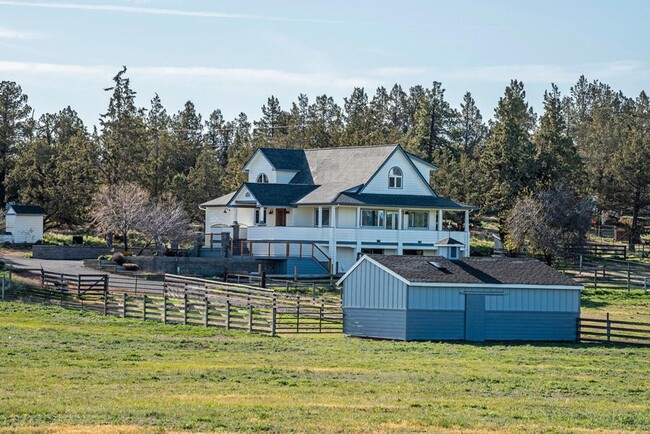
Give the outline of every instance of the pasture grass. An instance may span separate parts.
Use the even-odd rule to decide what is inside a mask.
[[[352,339],[338,335],[273,337],[202,328],[127,320],[50,306],[0,302],[0,432],[159,432],[163,431],[282,432],[403,432],[407,431],[462,432],[641,432],[650,431],[650,349],[614,345],[414,343]],[[592,311],[619,306],[637,306],[632,302],[594,292]]]

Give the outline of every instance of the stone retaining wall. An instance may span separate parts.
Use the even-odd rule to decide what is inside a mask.
[[[244,273],[257,272],[260,263],[262,266],[262,270],[272,274],[274,268],[271,262],[255,260],[256,259],[248,257],[226,258],[208,258],[147,256],[139,256],[137,257],[129,257],[128,262],[136,263],[140,271],[156,273],[164,273],[207,277],[216,276],[222,276],[224,267],[228,268],[229,273]]]
[[[32,257],[37,259],[60,260],[72,260],[95,259],[102,255],[106,255],[111,253],[109,247],[85,246],[68,246],[46,245],[33,245],[32,250]]]

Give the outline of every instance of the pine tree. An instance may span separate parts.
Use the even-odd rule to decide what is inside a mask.
[[[26,94],[23,94],[21,87],[14,82],[6,81],[0,81],[0,206],[4,209],[7,199],[7,193],[6,184],[8,174],[12,167],[13,161],[13,156],[20,145],[26,141],[30,134],[30,128],[31,126],[30,117],[32,110],[28,103],[28,98]]]
[[[37,125],[35,134],[30,140],[20,146],[20,156],[8,176],[8,186],[21,202],[42,204],[46,213],[44,223],[46,230],[65,226],[70,227],[86,224],[88,218],[92,197],[98,187],[97,177],[98,155],[97,145],[90,137],[77,113],[69,107],[55,114],[46,114],[41,117]]]
[[[206,122],[205,129],[206,129],[205,138],[206,146],[214,151],[219,164],[221,167],[225,167],[228,163],[228,158],[229,148],[234,134],[232,124],[225,121],[220,109],[217,109],[212,112],[209,118]]]
[[[308,115],[308,122],[306,146],[313,148],[325,148],[338,146],[340,143],[340,139],[343,128],[342,116],[340,107],[334,102],[333,98],[326,95],[322,95],[317,97],[314,103],[309,106]]]
[[[566,118],[561,96],[557,86],[553,84],[550,92],[544,91],[544,112],[540,119],[540,128],[536,132],[533,139],[536,147],[537,171],[537,178],[540,188],[547,189],[552,187],[556,184],[562,183],[571,188],[576,187],[582,172],[582,165],[572,138],[567,135]]]
[[[341,139],[341,144],[345,146],[361,146],[368,145],[367,138],[369,134],[369,123],[370,113],[368,105],[368,96],[363,88],[355,88],[349,98],[344,98],[344,112],[343,120],[345,125],[343,131]]]
[[[173,135],[175,140],[174,159],[175,164],[174,169],[175,173],[179,174],[187,175],[191,169],[195,165],[199,154],[203,146],[203,124],[201,115],[197,112],[193,102],[187,101],[182,109],[172,118],[172,125]]]
[[[271,96],[265,105],[261,107],[262,113],[262,117],[253,123],[255,127],[253,137],[256,147],[273,147],[283,145],[282,136],[287,135],[287,129],[288,114],[282,110],[279,101],[276,97]]]
[[[164,107],[158,94],[157,93],[151,101],[151,106],[146,119],[146,133],[147,153],[143,170],[143,174],[140,182],[145,188],[154,202],[159,201],[164,194],[169,190],[169,185],[173,176],[173,161],[174,141],[171,135],[171,120]]]
[[[483,206],[488,211],[499,212],[500,230],[503,238],[505,228],[504,223],[505,217],[520,193],[524,192],[528,189],[532,190],[535,184],[536,165],[535,158],[535,148],[531,138],[532,131],[535,125],[535,116],[525,99],[526,94],[523,83],[513,79],[501,98],[495,111],[494,120],[491,125],[490,134],[482,154],[480,165],[483,178],[482,183],[486,188]]]
[[[457,127],[456,135],[461,149],[464,154],[472,158],[477,158],[481,151],[487,137],[487,128],[483,121],[482,116],[470,92],[466,92],[461,105]]]
[[[436,152],[451,147],[453,133],[458,117],[457,112],[451,108],[449,104],[444,98],[445,91],[442,87],[440,82],[433,82],[432,88],[428,93],[429,101],[419,106],[415,116],[416,122],[410,142],[410,148],[427,161],[433,163]]]
[[[135,102],[136,93],[130,88],[130,80],[124,76],[128,68],[124,67],[113,79],[114,86],[104,90],[112,92],[107,112],[101,115],[100,119],[101,133],[100,139],[101,151],[101,168],[102,180],[107,184],[116,184],[120,182],[129,182],[139,180],[142,166],[146,157],[146,146],[144,114],[143,110],[137,108]]]
[[[612,206],[632,211],[632,218],[630,226],[629,249],[635,251],[636,244],[641,243],[641,234],[640,213],[650,206],[650,147],[650,100],[645,92],[641,92],[638,98],[631,104],[627,108],[619,118],[620,134],[621,140],[619,146],[610,161],[612,178],[611,193],[608,198]]]

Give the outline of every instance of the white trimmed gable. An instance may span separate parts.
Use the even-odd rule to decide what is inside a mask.
[[[258,150],[243,169],[244,172],[248,172],[248,182],[256,182],[259,175],[263,173],[267,176],[269,183],[278,183],[277,174],[274,168],[265,156]]]
[[[230,202],[231,205],[240,204],[249,204],[253,205],[257,204],[257,201],[248,188],[244,185],[235,195]]]
[[[425,180],[430,181],[430,174],[433,169],[430,166],[423,162],[415,158],[411,158],[411,160],[422,175]]]
[[[431,196],[432,192],[428,184],[428,166],[427,168],[426,183],[423,179],[422,174],[419,170],[415,168],[413,162],[401,148],[398,148],[389,158],[375,174],[362,190],[362,193],[371,194],[417,195],[420,196]],[[402,171],[403,176],[402,181],[402,188],[389,188],[389,172],[394,167],[399,167]]]

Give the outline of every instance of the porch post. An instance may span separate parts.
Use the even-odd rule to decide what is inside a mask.
[[[317,227],[322,227],[322,218],[323,212],[322,214],[323,208],[324,207],[320,206],[318,208],[318,222]]]
[[[362,208],[358,207],[356,209],[356,215],[355,228],[359,228],[361,225],[361,209]]]
[[[469,232],[470,228],[469,221],[469,210],[465,210],[464,221],[464,228],[465,232]]]
[[[443,210],[439,209],[441,210],[438,210],[438,219],[437,217],[438,223],[438,231],[443,231]]]
[[[329,242],[330,257],[332,265],[332,273],[335,274],[338,272],[337,268],[337,248],[336,229],[337,225],[336,216],[336,206],[332,205],[330,209],[330,244]]]
[[[398,208],[397,219],[397,230],[396,234],[397,240],[397,252],[396,250],[397,255],[403,255],[403,251],[402,228],[402,208]]]
[[[259,213],[260,212],[259,220],[260,224],[266,224],[265,209],[266,208],[262,206],[261,205]]]
[[[233,214],[232,212],[233,220],[233,224],[236,224],[238,221],[238,208],[236,207],[232,208],[231,207]]]

